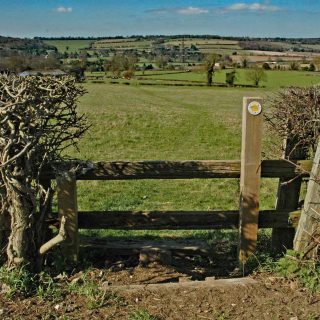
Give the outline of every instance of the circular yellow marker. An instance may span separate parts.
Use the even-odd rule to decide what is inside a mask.
[[[262,111],[262,107],[260,103],[256,101],[251,102],[248,106],[248,110],[250,114],[255,116],[260,114]]]

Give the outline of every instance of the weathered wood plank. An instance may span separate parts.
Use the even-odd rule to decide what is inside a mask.
[[[260,187],[261,165],[262,133],[262,125],[263,121],[262,112],[262,98],[243,98],[242,139],[241,164],[240,191],[240,210],[239,233],[239,260],[243,263],[247,260],[249,256],[253,254],[256,248],[258,230],[259,214],[259,201]]]
[[[139,254],[143,250],[166,250],[171,251],[177,254],[186,254],[195,255],[212,256],[212,249],[205,241],[193,240],[185,240],[175,239],[171,240],[167,239],[161,240],[155,240],[133,239],[129,240],[104,238],[98,238],[81,236],[80,240],[82,248],[101,248],[105,253],[109,253],[113,255],[126,255]]]
[[[277,193],[276,210],[286,210],[293,211],[298,209],[299,203],[300,192],[302,181],[302,176],[299,176],[294,179],[287,177],[281,177],[279,181],[278,189]],[[280,228],[274,227],[272,234],[272,247],[275,252],[284,253],[288,249],[293,249],[293,242],[295,234],[294,230],[287,230]],[[292,137],[288,137],[284,142],[284,146],[283,159],[289,159],[293,161],[297,161],[306,157],[306,152],[304,148],[300,147],[296,147],[296,141]],[[311,162],[310,160],[309,169],[309,173],[311,170]]]
[[[305,199],[304,206],[301,215],[296,234],[294,240],[294,249],[297,251],[303,252],[309,256],[309,257],[313,257],[316,253],[316,248],[320,244],[316,242],[320,240],[320,142],[319,142],[316,154],[313,162],[313,166],[310,179],[308,185],[307,193]]]
[[[244,288],[259,285],[259,282],[251,278],[236,278],[232,279],[207,279],[204,281],[192,281],[172,283],[150,284],[145,284],[135,285],[137,284],[129,285],[122,285],[106,286],[102,288],[105,290],[111,290],[115,292],[124,293],[136,293],[141,291],[146,292],[157,292],[160,290],[182,290],[208,289],[212,290],[217,289],[226,289],[232,290],[233,288],[237,288],[241,287],[243,290]],[[217,294],[221,294],[220,290]]]
[[[115,211],[97,212],[93,211],[91,212],[79,212],[78,216],[80,229],[111,229],[134,230],[200,230],[223,229],[237,229],[239,226],[239,211],[213,211],[209,212],[193,211],[147,211],[143,212],[123,211]],[[285,228],[293,228],[299,217],[299,212],[280,212],[273,210],[268,211],[261,211],[259,215],[259,228],[271,228],[274,226]]]
[[[61,245],[64,258],[70,262],[75,263],[78,261],[79,244],[78,235],[78,217],[77,198],[76,179],[75,175],[69,172],[65,172],[57,177],[57,189],[58,211],[59,218],[65,217],[66,221],[65,226],[66,238],[65,242]]]
[[[143,179],[183,179],[206,178],[239,178],[241,163],[239,160],[230,160],[226,161],[214,160],[201,160],[197,161],[133,161],[129,162],[125,161],[113,162],[75,162],[69,165],[79,169],[76,176],[77,180],[120,180]],[[282,177],[290,179],[298,175],[307,176],[311,169],[311,161],[297,161],[298,166],[290,163],[284,160],[264,160],[261,164],[261,177],[277,178]],[[43,174],[53,179],[56,177],[47,169]]]

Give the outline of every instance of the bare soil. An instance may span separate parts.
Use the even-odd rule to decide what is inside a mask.
[[[95,298],[75,292],[65,292],[62,299],[53,301],[33,297],[27,298],[17,297],[11,300],[0,294],[0,320],[32,319],[113,319],[117,320],[128,319],[136,310],[145,310],[155,318],[130,318],[143,320],[154,319],[160,320],[167,319],[177,320],[186,319],[215,319],[219,320],[234,319],[268,319],[309,320],[320,319],[320,294],[311,294],[305,289],[299,287],[298,283],[267,274],[260,274],[251,276],[257,280],[257,284],[244,286],[240,285],[212,288],[187,288],[178,286],[174,289],[165,286],[155,291],[148,290],[144,287],[137,291],[129,291],[113,292],[112,285],[181,282],[204,278],[208,273],[205,268],[193,270],[193,274],[173,266],[160,266],[155,264],[144,267],[135,264],[134,257],[130,257],[131,261],[124,260],[106,261],[106,268],[97,268],[85,273],[81,271],[68,276],[57,277],[56,281],[60,283],[62,290],[68,283],[75,282],[81,284],[85,278],[95,283],[97,287],[105,288],[102,296]]]

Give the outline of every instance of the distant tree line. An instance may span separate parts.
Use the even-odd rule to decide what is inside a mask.
[[[24,55],[16,53],[8,57],[0,58],[0,72],[12,72],[17,73],[28,70],[47,70],[59,68],[61,65],[60,60],[53,54],[46,56],[40,56]]]
[[[34,37],[35,40],[102,40],[106,39],[110,40],[115,39],[135,39],[139,40],[143,39],[146,40],[162,38],[166,40],[169,39],[179,39],[183,38],[188,39],[192,38],[197,39],[211,39],[241,41],[256,41],[279,42],[285,42],[293,44],[320,44],[320,38],[301,38],[269,37],[245,37],[227,36],[211,35],[207,34],[201,35],[186,34],[180,35],[160,35],[142,35],[120,36],[114,36],[92,37],[80,36],[76,37],[72,36],[66,37]]]

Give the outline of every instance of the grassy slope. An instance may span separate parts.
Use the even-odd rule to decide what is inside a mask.
[[[230,89],[155,87],[125,86],[102,84],[86,84],[88,93],[81,101],[80,111],[87,113],[93,126],[80,145],[81,154],[72,153],[82,159],[101,160],[129,160],[152,159],[174,160],[197,159],[240,159],[241,113],[242,97],[248,95],[255,96],[261,94],[260,90]],[[79,182],[79,210],[195,210],[236,209],[238,205],[238,182],[234,179],[210,179],[212,180],[140,181],[105,181]],[[276,181],[264,180],[262,191],[262,208],[273,208]],[[129,234],[116,232],[103,233],[106,234]]]
[[[56,47],[60,53],[69,52],[77,52],[81,49],[88,48],[93,41],[94,43],[94,40],[45,40],[44,42],[48,44]],[[67,48],[67,47],[69,47],[68,51]]]

